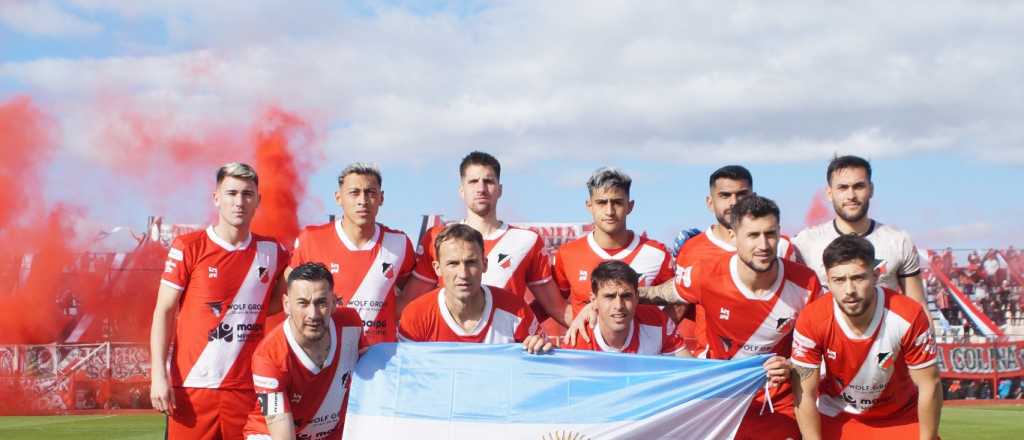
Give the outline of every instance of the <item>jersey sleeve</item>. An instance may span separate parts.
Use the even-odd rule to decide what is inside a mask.
[[[815,330],[815,318],[812,310],[807,310],[807,312],[802,313],[798,316],[793,335],[791,358],[791,362],[795,365],[807,368],[818,368],[822,360],[821,345],[818,340],[818,336]]]
[[[563,246],[555,256],[554,266],[552,275],[559,289],[563,294],[563,296],[567,296],[571,289],[571,284],[565,272],[566,271],[564,257],[565,259],[565,247]]]
[[[539,324],[531,308],[523,302],[516,314],[520,320],[515,331],[515,339],[517,342],[521,342],[531,335],[537,334],[539,329]]]
[[[310,261],[308,254],[308,245],[303,245],[308,239],[308,234],[303,230],[295,240],[294,248],[291,254],[288,267],[293,269],[298,266],[306,262]]]
[[[526,281],[528,285],[538,285],[546,283],[552,279],[552,271],[550,259],[544,249],[543,241],[538,234],[533,246],[531,248],[528,255],[529,258],[526,275]]]
[[[280,280],[285,270],[291,263],[287,264],[283,262],[290,262],[291,254],[281,243],[277,243],[278,245],[278,254],[277,258],[279,263],[274,275],[274,280]]]
[[[701,290],[699,281],[699,271],[696,270],[694,265],[676,266],[674,285],[677,295],[685,302],[689,304],[697,304],[701,303]]]
[[[284,356],[279,353],[273,353],[276,345],[267,343],[260,346],[254,354],[252,360],[253,382],[254,388],[261,411],[264,416],[281,414],[291,412],[290,400],[288,397],[289,375],[285,368],[282,368]]]
[[[406,235],[405,240],[405,254],[403,259],[403,263],[399,271],[399,278],[403,278],[411,274],[414,270],[418,262],[415,252],[415,248],[411,245],[411,241]]]
[[[405,309],[400,317],[397,332],[397,337],[400,342],[423,342],[429,340],[429,329],[424,314],[425,310],[418,302],[414,301],[410,306]]]
[[[672,322],[666,315],[662,324],[662,354],[667,355],[673,355],[681,350],[685,349],[685,341],[678,335]]]
[[[415,265],[412,273],[416,278],[429,283],[437,283],[438,279],[432,264],[435,258],[434,253],[434,242],[435,234],[433,229],[425,232],[420,239],[416,252]]]
[[[180,291],[184,291],[188,284],[195,258],[191,251],[179,237],[174,240],[168,252],[163,273],[161,277],[161,285],[168,286]]]
[[[660,285],[673,279],[675,275],[675,263],[671,254],[667,250],[663,248],[665,252],[664,257],[662,260],[659,270],[653,281],[653,285]]]
[[[924,311],[921,307],[917,307],[917,312],[911,325],[907,333],[901,342],[905,360],[909,369],[919,369],[928,367],[937,363],[937,357],[934,337],[933,337],[928,319]]]
[[[907,233],[902,233],[900,247],[902,251],[903,260],[900,265],[897,275],[900,277],[912,277],[920,274],[920,264],[918,252],[916,247]]]

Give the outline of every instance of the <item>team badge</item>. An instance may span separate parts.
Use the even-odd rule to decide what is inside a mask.
[[[777,319],[776,329],[778,333],[788,333],[793,329],[795,321],[793,317],[783,318]]]
[[[389,279],[394,278],[393,264],[385,262],[383,263],[382,264],[382,271],[385,277]]]
[[[258,269],[259,278],[260,282],[265,284],[265,283],[269,282],[269,271],[267,267],[260,266]]]
[[[878,365],[881,369],[888,369],[892,367],[894,362],[894,357],[892,352],[886,352],[884,353],[880,353],[877,355]]]
[[[499,253],[498,256],[498,265],[503,268],[506,269],[510,268],[511,264],[511,259],[509,255],[507,254]]]

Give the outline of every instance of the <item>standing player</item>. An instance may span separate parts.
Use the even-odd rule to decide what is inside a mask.
[[[589,197],[585,203],[593,218],[594,228],[590,234],[562,245],[556,256],[554,277],[563,295],[568,295],[574,316],[592,299],[590,271],[604,260],[623,260],[640,274],[640,287],[659,285],[673,278],[671,256],[663,244],[636,233],[627,228],[627,218],[634,206],[634,201],[630,199],[631,178],[623,172],[613,168],[600,168],[594,172],[587,183]]]
[[[816,271],[823,284],[827,279],[822,257],[824,249],[835,239],[841,235],[857,235],[865,238],[873,244],[880,262],[878,283],[884,287],[902,292],[927,307],[921,275],[917,250],[907,233],[894,227],[876,222],[867,215],[874,189],[871,179],[872,172],[869,162],[857,156],[841,156],[834,159],[828,164],[826,193],[833,205],[836,216],[834,220],[804,229],[793,240],[806,264]]]
[[[481,282],[486,285],[507,289],[525,299],[527,288],[540,304],[531,304],[535,310],[551,317],[561,325],[566,325],[571,315],[552,278],[549,259],[545,254],[543,241],[537,233],[530,230],[511,227],[497,218],[497,203],[502,194],[502,186],[500,182],[500,163],[490,154],[474,151],[463,158],[459,168],[460,174],[459,194],[466,206],[466,218],[461,222],[475,228],[484,238],[484,252],[489,264]],[[432,265],[436,258],[434,243],[438,234],[444,229],[444,225],[438,225],[425,233],[421,238],[417,263],[413,276],[399,301],[399,313],[403,306],[425,292],[443,285]]]
[[[723,360],[736,359],[770,353],[788,357],[791,349],[791,333],[797,317],[808,303],[821,294],[821,287],[813,271],[803,265],[779,258],[777,252],[780,218],[778,208],[774,201],[752,194],[737,202],[730,215],[731,234],[737,249],[735,253],[680,273],[676,280],[677,293],[687,304],[701,304],[707,313],[705,335],[708,344],[700,357]],[[753,400],[735,438],[740,439],[774,439],[799,438],[799,432],[793,411],[793,397],[788,383],[770,389],[775,412],[769,413],[764,409],[766,396],[760,392]]]
[[[272,239],[250,233],[250,226],[260,200],[257,173],[248,165],[230,162],[219,169],[213,200],[219,214],[216,226],[177,237],[169,250],[157,298],[151,331],[151,398],[153,409],[169,414],[166,437],[170,439],[236,439],[241,437],[246,416],[255,403],[251,370],[252,354],[264,333],[263,326],[270,306],[280,307],[275,286],[287,262],[288,254],[280,244]],[[179,319],[174,327],[174,351],[170,353],[169,374],[166,368],[175,312]]]
[[[481,280],[489,264],[484,255],[484,242],[480,233],[468,225],[454,224],[445,227],[434,241],[436,259],[433,264],[437,276],[443,280],[445,286],[427,293],[412,301],[403,312],[398,333],[401,341],[414,342],[462,342],[496,344],[519,342],[537,332],[538,324],[531,310],[521,297],[502,288],[482,285]]]
[[[793,340],[794,388],[796,395],[796,413],[804,440],[839,438],[936,439],[942,404],[942,394],[929,318],[920,304],[892,290],[877,285],[875,252],[869,240],[854,236],[842,236],[831,242],[825,249],[822,256],[831,292],[810,304],[798,318]],[[825,374],[820,376],[822,362]]]
[[[332,275],[322,263],[305,263],[294,268],[287,277],[287,292],[284,296],[284,305],[288,313],[285,321],[268,333],[254,353],[252,363],[253,380],[258,403],[250,413],[245,428],[246,440],[282,440],[298,438],[340,440],[343,428],[350,374],[356,363],[360,350],[366,346],[362,321],[355,310],[345,307],[337,308]]]
[[[344,300],[343,305],[354,308],[362,318],[367,339],[371,344],[396,341],[396,287],[401,288],[408,279],[413,267],[415,256],[410,240],[403,232],[391,229],[376,222],[378,211],[384,200],[380,171],[373,165],[354,163],[345,168],[339,176],[335,199],[343,211],[342,217],[334,222],[305,228],[297,238],[290,266],[295,267],[307,262],[323,262],[334,276],[334,293]]]

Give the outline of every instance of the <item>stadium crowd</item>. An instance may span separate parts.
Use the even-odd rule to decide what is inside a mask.
[[[983,254],[971,249],[962,262],[956,260],[953,250],[948,248],[940,252],[931,252],[932,267],[939,268],[952,285],[970,299],[996,326],[1009,328],[1011,335],[1018,330],[1014,327],[1024,326],[1024,304],[1022,304],[1022,287],[1019,282],[1021,263],[1021,255],[1013,246],[1003,249],[991,249]],[[962,309],[952,297],[952,289],[931,273],[927,280],[928,291],[938,309],[953,328],[958,328],[957,334],[968,340],[977,334],[971,322],[966,317]]]

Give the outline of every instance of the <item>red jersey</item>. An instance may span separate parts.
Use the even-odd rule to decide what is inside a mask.
[[[332,440],[340,439],[342,434],[350,375],[358,359],[360,348],[367,346],[361,318],[356,311],[350,308],[339,308],[328,321],[329,351],[323,366],[319,367],[312,361],[296,340],[291,325],[288,320],[275,327],[259,345],[252,359],[253,380],[258,403],[249,416],[244,430],[246,435],[270,435],[264,417],[272,414],[291,413],[294,421],[296,438]]]
[[[252,389],[250,363],[252,354],[263,335],[267,309],[273,287],[282,274],[288,258],[287,251],[274,239],[253,234],[238,246],[233,246],[215,234],[212,226],[202,230],[176,237],[169,251],[160,283],[181,291],[170,370],[171,385],[175,387],[229,389]]]
[[[458,342],[498,344],[521,342],[528,336],[537,333],[538,324],[531,310],[521,297],[501,288],[482,286],[485,302],[483,317],[473,330],[468,331],[459,325],[445,304],[444,288],[438,288],[413,300],[404,310],[399,325],[398,336],[401,342]]]
[[[312,261],[324,263],[333,274],[335,294],[344,300],[339,306],[351,307],[357,311],[363,320],[366,337],[371,344],[396,341],[395,285],[397,280],[411,273],[415,259],[411,242],[404,233],[379,224],[375,225],[375,231],[372,239],[359,248],[343,232],[340,219],[334,222],[322,225],[306,227],[297,238],[290,266],[294,268],[303,263]]]
[[[736,248],[731,244],[716,237],[709,226],[704,232],[685,241],[680,249],[676,259],[676,272],[690,271],[694,267],[723,258],[736,252]],[[694,311],[694,322],[693,326],[680,325],[681,335],[687,339],[692,338],[697,341],[693,348],[693,353],[699,353],[705,350],[707,344],[705,334],[706,330],[704,306],[697,304]],[[788,237],[781,236],[777,248],[778,257],[791,261],[796,261],[796,252]],[[686,329],[692,329],[692,333],[688,332],[684,333]]]
[[[660,309],[654,306],[640,304],[637,308],[634,315],[633,322],[626,340],[626,345],[621,348],[612,347],[606,342],[601,333],[599,323],[592,328],[587,326],[587,332],[591,342],[586,341],[581,337],[576,338],[576,344],[572,349],[608,352],[631,353],[645,355],[673,355],[684,348],[683,340],[675,334],[674,326]]]
[[[611,254],[597,244],[592,233],[562,245],[559,249],[555,259],[554,278],[563,294],[568,293],[575,315],[591,300],[591,287],[590,272],[601,262],[609,260],[620,260],[627,263],[640,275],[639,286],[644,287],[658,285],[672,279],[673,272],[671,255],[662,243],[634,233],[634,238],[628,246]]]
[[[907,369],[922,369],[936,364],[936,350],[928,316],[922,306],[915,301],[895,291],[878,287],[872,319],[864,336],[859,336],[852,331],[830,293],[809,305],[798,319],[793,339],[792,362],[796,365],[817,369],[823,361],[826,369],[819,388],[818,408],[821,414],[832,417],[844,412],[860,420],[877,420],[897,417],[910,411],[916,415],[917,393]]]
[[[503,224],[500,228],[484,238],[484,252],[488,262],[487,271],[483,274],[482,284],[506,289],[520,296],[525,296],[527,287],[546,283],[551,280],[551,271],[549,259],[545,254],[543,241],[536,232]],[[444,229],[444,225],[438,225],[428,230],[422,237],[417,251],[418,255],[415,269],[413,275],[423,281],[443,287],[443,280],[439,280],[431,264],[436,258],[434,245],[436,238]]]

